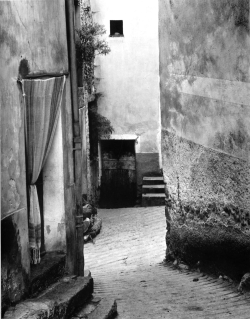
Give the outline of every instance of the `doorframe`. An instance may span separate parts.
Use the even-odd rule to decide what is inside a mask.
[[[101,137],[98,143],[98,166],[99,172],[98,176],[99,176],[98,180],[98,184],[99,188],[101,186],[102,168],[102,157],[101,142],[107,140],[134,140],[135,142],[135,155],[140,152],[140,135],[132,134],[111,134],[111,136],[109,138]]]

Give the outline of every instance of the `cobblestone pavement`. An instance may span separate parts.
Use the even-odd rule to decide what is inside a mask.
[[[145,208],[103,209],[98,210],[98,214],[104,220],[101,232],[96,239],[94,245],[90,243],[85,246],[85,269],[90,269],[95,283],[95,292],[102,297],[112,297],[117,300],[118,305],[119,319],[146,318],[188,318],[207,318],[211,319],[232,318],[237,319],[250,318],[250,300],[245,296],[240,295],[230,287],[229,283],[222,283],[215,279],[190,272],[182,272],[173,269],[169,266],[164,265],[163,261],[165,254],[165,224],[164,207],[149,207]],[[192,280],[198,277],[198,281]]]

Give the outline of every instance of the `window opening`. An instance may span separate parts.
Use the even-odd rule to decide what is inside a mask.
[[[123,33],[123,20],[110,20],[110,36],[113,37],[120,37],[124,36]]]

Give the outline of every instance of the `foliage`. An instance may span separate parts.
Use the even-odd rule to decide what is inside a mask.
[[[95,56],[95,54],[102,54],[107,55],[110,51],[110,49],[107,42],[99,37],[103,35],[106,33],[104,26],[97,23],[93,23],[91,24],[83,24],[81,28],[76,30],[78,37],[77,44],[79,51],[80,49],[82,61],[87,62],[92,62],[92,61]]]
[[[104,26],[97,23],[84,23],[81,28],[76,30],[78,38],[76,42],[77,64],[77,68],[83,68],[84,72],[84,82],[86,83],[89,94],[92,94],[92,90],[94,82],[94,59],[96,55],[105,55],[109,53],[110,49],[107,42],[101,38],[106,32]],[[96,94],[94,101],[89,103],[89,127],[90,149],[90,159],[93,160],[98,157],[98,142],[101,137],[109,138],[114,130],[109,120],[105,117],[98,113],[97,108],[98,110],[97,102],[101,94]]]
[[[105,55],[109,53],[110,49],[107,42],[100,37],[106,33],[104,26],[97,23],[92,23],[90,24],[84,23],[81,28],[76,30],[78,37],[76,44],[77,66],[79,68],[84,68],[84,80],[87,85],[88,91],[90,95],[92,92],[92,88],[94,80],[94,67],[93,63],[96,55]]]

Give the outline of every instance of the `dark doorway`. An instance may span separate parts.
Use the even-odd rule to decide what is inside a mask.
[[[136,181],[135,140],[107,140],[105,141],[101,141],[101,149],[102,171],[101,183],[100,202],[100,207],[104,208],[108,208],[131,207],[135,205],[136,199]]]

